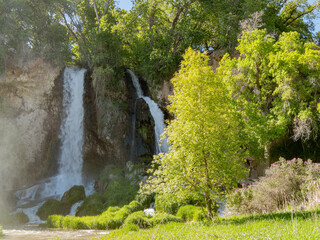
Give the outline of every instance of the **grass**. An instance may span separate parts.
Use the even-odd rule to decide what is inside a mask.
[[[160,225],[147,229],[135,231],[130,231],[127,229],[122,229],[110,232],[107,236],[101,238],[101,240],[114,239],[185,239],[282,239],[286,240],[297,239],[320,239],[320,211],[309,211],[305,212],[295,212],[255,215],[240,216],[225,218],[218,218],[211,222],[201,223],[196,222],[182,223],[171,223]]]

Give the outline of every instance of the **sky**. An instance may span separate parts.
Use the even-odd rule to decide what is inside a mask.
[[[118,2],[118,6],[123,9],[128,10],[130,10],[132,7],[132,1],[130,0],[119,0],[115,2]]]
[[[130,10],[132,7],[132,0],[119,0],[115,1],[119,4],[116,5],[121,8],[126,10]],[[318,18],[314,20],[315,28],[315,32],[316,32],[320,31],[320,17],[316,17]],[[315,1],[316,0],[308,0],[309,3],[311,3]]]

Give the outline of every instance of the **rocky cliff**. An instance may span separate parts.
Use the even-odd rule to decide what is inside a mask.
[[[8,67],[7,72],[0,77],[0,184],[0,190],[7,192],[29,183],[50,173],[50,169],[54,169],[54,159],[59,147],[58,137],[60,124],[60,118],[62,103],[62,93],[61,68],[55,67],[47,63],[41,59],[36,59],[27,61],[20,65],[18,63],[13,66]]]

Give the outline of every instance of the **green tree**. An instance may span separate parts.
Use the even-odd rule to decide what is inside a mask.
[[[274,37],[272,37],[266,34],[266,30],[256,30],[249,32],[245,32],[239,41],[239,45],[236,49],[241,53],[238,58],[231,59],[229,55],[225,55],[220,64],[219,71],[223,79],[228,85],[233,98],[237,103],[238,108],[242,116],[242,129],[243,139],[246,140],[244,144],[249,150],[251,156],[269,159],[268,153],[270,145],[273,141],[282,137],[287,133],[290,126],[294,126],[293,131],[295,140],[301,139],[305,140],[318,135],[319,113],[317,107],[319,102],[318,93],[319,95],[320,64],[319,47],[312,43],[304,43],[297,32],[293,32],[283,33],[277,42]]]
[[[189,48],[184,55],[184,59],[181,64],[181,68],[172,80],[174,87],[174,95],[170,97],[171,104],[168,109],[175,115],[175,119],[170,122],[165,132],[171,146],[168,153],[160,154],[154,158],[154,170],[152,175],[142,187],[142,191],[173,195],[182,198],[191,192],[203,194],[208,216],[212,218],[213,206],[216,199],[229,190],[231,186],[235,185],[236,181],[244,177],[245,170],[242,165],[244,160],[242,156],[238,131],[238,116],[224,84],[208,65],[208,57],[204,54]]]

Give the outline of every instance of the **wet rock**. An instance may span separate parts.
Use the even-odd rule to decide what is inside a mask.
[[[83,186],[76,185],[64,193],[63,197],[61,198],[61,202],[62,202],[73,205],[75,203],[85,199],[85,190]]]
[[[40,207],[36,214],[36,215],[40,217],[41,220],[47,220],[48,216],[51,215],[65,215],[69,214],[71,206],[71,205],[64,202],[59,201],[54,199],[49,199]]]

